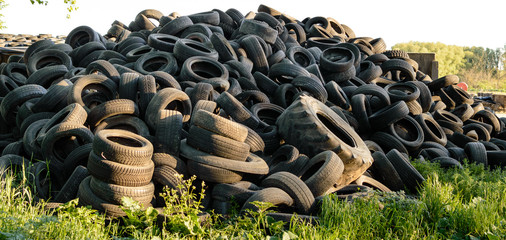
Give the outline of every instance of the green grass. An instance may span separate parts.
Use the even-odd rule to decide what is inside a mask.
[[[274,221],[265,214],[273,209],[269,204],[259,203],[260,212],[250,212],[250,217],[235,215],[229,218],[222,218],[212,213],[207,225],[199,225],[196,214],[200,211],[201,193],[195,193],[190,181],[184,181],[180,189],[166,191],[164,198],[170,206],[163,211],[169,215],[163,229],[159,229],[155,223],[157,212],[153,209],[141,210],[135,202],[124,200],[124,209],[129,215],[122,220],[123,224],[114,221],[109,223],[104,216],[91,209],[76,207],[76,201],[72,201],[55,210],[48,211],[44,210],[44,203],[30,205],[31,195],[23,178],[8,177],[0,183],[0,239],[245,239],[434,239],[506,239],[505,215],[506,207],[506,172],[499,170],[487,170],[480,166],[466,164],[464,170],[459,169],[441,170],[437,164],[413,162],[415,166],[427,180],[416,196],[399,193],[385,193],[375,192],[363,198],[357,198],[350,202],[342,202],[334,196],[325,197],[320,218],[320,224],[315,226],[297,221],[287,224]]]

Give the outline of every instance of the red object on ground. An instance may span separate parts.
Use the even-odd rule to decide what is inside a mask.
[[[468,86],[465,82],[461,82],[456,85],[458,86],[464,90],[467,91],[468,90]]]

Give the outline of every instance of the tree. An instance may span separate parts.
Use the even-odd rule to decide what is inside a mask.
[[[499,48],[494,50],[489,48],[477,47],[465,47],[463,51],[466,51],[466,56],[465,69],[476,69],[480,71],[484,71],[492,73],[493,75],[497,74],[502,65],[504,61],[504,57],[505,57],[503,49]]]
[[[436,59],[439,63],[439,75],[444,76],[450,74],[456,74],[465,66],[466,60],[465,62],[466,53],[463,48],[455,45],[448,45],[438,42],[423,42],[411,41],[407,43],[400,43],[393,46],[392,49],[398,49],[403,50],[409,52],[428,53],[436,53]]]

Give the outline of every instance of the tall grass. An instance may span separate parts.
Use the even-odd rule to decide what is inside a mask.
[[[506,91],[506,74],[504,71],[500,71],[494,74],[493,72],[482,71],[471,68],[472,69],[462,69],[458,74],[460,81],[468,84],[470,90],[475,91]]]
[[[435,163],[412,162],[427,180],[420,188],[418,195],[408,195],[403,192],[391,193],[373,192],[364,197],[356,198],[350,202],[345,202],[332,195],[324,198],[319,224],[313,225],[299,221],[293,221],[289,224],[275,221],[266,214],[274,209],[270,204],[258,203],[260,211],[251,213],[247,216],[234,215],[226,219],[212,213],[206,224],[201,225],[195,216],[200,208],[201,193],[167,191],[165,196],[166,202],[171,205],[163,210],[168,218],[167,224],[161,229],[154,225],[156,213],[153,209],[143,210],[131,202],[125,202],[125,208],[130,214],[119,225],[118,221],[106,224],[105,217],[93,210],[76,206],[75,200],[55,210],[44,210],[44,203],[30,204],[31,193],[23,182],[8,177],[0,183],[0,239],[119,239],[124,238],[147,239],[336,239],[506,239],[505,215],[506,205],[506,173],[501,170],[489,170],[479,166],[465,164],[464,169],[443,170]],[[187,226],[185,231],[175,230]],[[192,189],[187,185],[183,185],[185,189]]]

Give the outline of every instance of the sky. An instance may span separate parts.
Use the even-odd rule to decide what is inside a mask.
[[[279,11],[301,20],[307,17],[323,16],[332,17],[338,21],[351,27],[358,36],[378,38],[383,38],[389,48],[397,43],[413,41],[430,42],[441,42],[445,44],[461,46],[478,46],[495,49],[502,48],[506,45],[506,22],[504,17],[506,10],[506,0],[460,0],[431,0],[417,1],[395,0],[370,0],[352,1],[348,0],[316,1],[302,1],[272,0],[268,1],[214,0],[181,0],[177,1],[169,0],[77,0],[78,10],[71,13],[71,19],[66,18],[67,10],[63,0],[49,0],[48,6],[31,5],[30,0],[4,0],[8,5],[2,12],[4,21],[8,28],[0,31],[4,33],[23,34],[30,34],[49,33],[55,35],[67,35],[73,28],[83,25],[89,26],[102,35],[106,33],[114,20],[118,20],[128,25],[141,10],[148,9],[156,9],[167,15],[174,12],[184,15],[212,10],[216,8],[224,11],[230,8],[236,8],[244,14],[250,11],[256,12],[260,4],[265,4]]]

